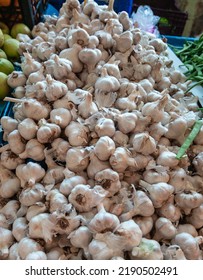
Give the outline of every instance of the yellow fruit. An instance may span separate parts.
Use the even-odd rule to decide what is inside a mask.
[[[12,63],[8,60],[4,58],[0,58],[0,72],[2,72],[8,75],[12,72],[14,71],[14,67]]]
[[[4,22],[0,22],[0,28],[4,34],[9,34],[9,28]]]
[[[0,58],[4,58],[7,59],[7,56],[5,52],[1,49],[0,50]]]
[[[7,39],[4,44],[3,47],[4,52],[5,52],[8,57],[8,58],[17,59],[19,58],[19,54],[18,51],[20,42],[18,40],[14,39]]]
[[[2,30],[0,28],[0,47],[2,47],[4,43],[4,38]]]
[[[17,23],[13,25],[11,29],[11,32],[10,33],[13,38],[16,38],[19,33],[23,34],[27,34],[29,37],[31,34],[31,29],[30,31],[29,27],[22,23]]]
[[[3,34],[4,38],[4,43],[7,39],[11,39],[12,37],[11,36],[7,34]]]
[[[1,72],[0,73],[0,100],[2,100],[9,94],[10,90],[10,88],[7,83],[7,77],[9,77],[5,74]]]

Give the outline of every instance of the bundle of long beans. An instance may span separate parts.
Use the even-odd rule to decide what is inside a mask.
[[[203,85],[203,33],[197,40],[191,41],[186,41],[181,49],[173,47],[172,48],[175,53],[180,59],[183,63],[184,64],[179,67],[183,66],[187,69],[184,73],[187,77],[188,80],[192,80],[196,83],[191,86],[194,87],[197,85]],[[188,89],[189,90],[192,88]]]

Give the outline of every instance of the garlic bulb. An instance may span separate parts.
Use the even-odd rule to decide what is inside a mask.
[[[135,134],[134,138],[133,139],[133,149],[137,152],[139,152],[145,155],[148,155],[154,153],[156,150],[156,142],[149,134],[145,132],[146,133],[141,133]]]
[[[14,243],[14,239],[11,231],[7,229],[0,227],[0,259],[6,259],[9,253],[9,247]]]
[[[91,189],[89,185],[77,184],[72,190],[68,198],[69,202],[72,203],[75,208],[80,212],[86,212],[90,211],[93,207],[97,206],[104,198],[105,197],[105,193],[101,190],[103,189],[96,186],[95,187]]]
[[[21,239],[18,245],[18,253],[20,258],[24,260],[25,258],[26,260],[27,255],[34,252],[39,251],[43,250],[42,249],[42,246],[36,241],[33,239],[27,237],[23,237],[25,238]]]
[[[23,164],[19,165],[16,169],[16,174],[19,179],[20,179],[22,188],[23,187],[27,186],[30,187],[34,185],[34,184],[38,182],[44,177],[45,173],[45,171],[39,164],[31,162],[26,163],[28,164]]]
[[[104,233],[108,231],[111,232],[111,231],[115,231],[120,224],[119,220],[116,215],[106,212],[103,206],[101,204],[101,207],[99,211],[90,222],[88,226],[88,228],[92,231],[96,233]]]

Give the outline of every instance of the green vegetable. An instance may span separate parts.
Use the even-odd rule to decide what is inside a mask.
[[[191,80],[195,82],[199,82],[196,84],[196,83],[191,87],[194,87],[199,84],[203,84],[203,33],[197,40],[193,41],[186,41],[184,44],[182,49],[171,46],[176,55],[180,58],[184,65],[187,69],[188,70],[184,72],[188,80]],[[183,65],[179,66],[182,67]],[[187,92],[189,91],[188,89]]]
[[[196,121],[194,125],[192,130],[180,148],[176,156],[177,159],[181,159],[181,157],[185,154],[187,150],[190,146],[194,140],[195,138],[198,134],[202,126],[203,122],[203,120],[200,120]]]

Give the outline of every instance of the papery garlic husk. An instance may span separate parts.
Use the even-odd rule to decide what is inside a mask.
[[[128,221],[123,222],[119,225],[115,231],[115,234],[120,237],[121,241],[124,242],[124,247],[122,248],[128,251],[133,249],[132,248],[139,245],[141,241],[142,237],[142,232],[139,226],[132,220],[128,220]]]
[[[74,121],[71,121],[67,127],[65,129],[65,134],[68,138],[68,140],[71,146],[82,146],[87,145],[88,141],[88,135],[89,129],[82,124],[78,122]]]
[[[172,240],[172,244],[180,246],[187,260],[202,260],[202,253],[199,247],[198,239],[193,237],[191,234],[183,232],[176,235],[174,239]]]
[[[181,248],[177,245],[170,245],[168,248],[164,243],[161,247],[162,253],[163,251],[164,260],[186,260],[185,256]]]
[[[120,189],[121,187],[121,183],[119,178],[119,174],[111,169],[109,168],[100,171],[96,173],[95,177],[95,181],[100,185],[108,192],[106,195],[107,197],[111,196],[110,197],[117,193]]]
[[[19,201],[12,199],[14,200],[10,200],[0,209],[0,213],[4,215],[9,222],[10,223],[12,224],[17,217],[17,211],[19,210],[20,206],[20,205]]]
[[[198,175],[203,176],[203,152],[199,152],[201,153],[197,153],[199,154],[194,158],[192,162],[196,171]]]
[[[32,253],[33,252],[40,251],[42,250],[42,246],[36,241],[35,240],[28,237],[24,237],[26,238],[21,239],[18,245],[18,253],[21,259],[24,260],[28,254]]]
[[[130,259],[135,260],[163,260],[163,254],[161,250],[160,244],[155,240],[149,239],[143,237],[138,247],[134,247],[130,255]]]
[[[99,159],[104,161],[109,159],[109,158],[111,155],[115,150],[115,144],[113,140],[110,137],[106,136],[102,136],[104,137],[100,137],[98,141],[96,142],[95,146],[94,151],[96,155]]]
[[[68,196],[71,192],[74,187],[79,184],[84,184],[84,186],[87,182],[86,179],[82,176],[77,175],[73,175],[73,176],[69,178],[65,178],[61,183],[59,189],[60,192],[65,195]]]
[[[11,151],[17,155],[18,155],[24,151],[25,149],[25,141],[21,136],[18,130],[16,129],[9,133],[8,138],[7,138],[9,146]]]
[[[168,199],[174,191],[174,187],[172,185],[162,182],[154,184],[149,184],[146,182],[142,180],[140,180],[139,185],[141,186],[149,192],[149,196],[152,201],[155,208],[158,208],[162,206],[164,202],[168,200]]]
[[[140,228],[142,232],[142,235],[145,236],[150,233],[153,227],[153,222],[154,222],[152,217],[145,217],[139,216],[135,216],[133,219],[135,222]]]
[[[99,137],[106,136],[113,137],[115,133],[116,129],[115,130],[115,125],[113,121],[114,120],[112,120],[108,118],[100,118],[97,122],[97,124],[95,126],[95,132],[97,133]]]
[[[46,253],[48,261],[49,260],[58,260],[60,259],[60,255],[61,257],[64,253],[64,250],[62,248],[58,247],[55,247],[53,248]]]
[[[166,240],[170,240],[175,237],[176,233],[177,235],[177,230],[176,228],[169,219],[163,217],[159,217],[156,221],[155,223],[155,227],[156,231],[153,237],[153,239],[157,241]]]
[[[191,234],[193,237],[197,237],[198,235],[198,233],[195,227],[190,223],[185,223],[187,224],[179,224],[177,227],[177,234],[184,232]],[[194,208],[197,209],[199,208]]]
[[[136,125],[137,119],[137,115],[133,113],[129,112],[128,112],[121,114],[117,116],[116,115],[116,120],[118,125],[118,129],[125,134],[127,134],[132,131],[133,131]]]
[[[25,116],[27,118],[34,119],[32,120],[38,121],[44,118],[47,118],[49,115],[51,108],[50,110],[50,105],[46,103],[42,103],[38,101],[35,99],[31,98],[27,98],[22,104],[22,112]]]
[[[155,165],[153,169],[153,166],[148,168],[148,166],[146,169],[143,174],[143,180],[144,180],[149,183],[154,184],[152,183],[166,182],[166,183],[168,182],[170,177],[168,173],[168,168],[166,167],[161,166],[157,166]]]
[[[66,154],[69,148],[71,147],[69,143],[68,142],[68,141],[62,139],[62,138],[58,138],[54,140],[51,145],[52,145],[53,151],[53,157],[56,158],[57,161],[61,162],[65,162]]]
[[[123,147],[118,147],[111,156],[109,160],[109,162],[112,168],[113,169],[117,172],[120,173],[124,172],[128,167],[136,167],[137,165],[135,160],[132,156],[132,155],[128,149]]]
[[[89,164],[87,168],[87,174],[90,179],[94,179],[95,175],[100,171],[101,171],[110,167],[109,162],[107,161],[103,161],[99,160],[95,154],[96,153],[90,153],[90,160]]]
[[[74,172],[78,172],[82,171],[86,169],[89,163],[89,151],[84,148],[78,147],[73,147],[75,148],[71,148],[67,151],[66,158],[66,167],[72,171]]]
[[[16,177],[12,177],[14,178],[7,178],[9,179],[4,182],[1,182],[1,178],[0,181],[1,185],[0,186],[0,196],[3,198],[11,198],[16,194],[17,194],[21,187],[20,180]]]
[[[29,221],[30,221],[32,217],[36,216],[41,213],[47,212],[48,208],[47,205],[41,202],[37,202],[36,204],[32,205],[29,207],[28,207],[26,215],[26,219]]]
[[[18,124],[18,130],[20,134],[24,139],[28,140],[32,139],[36,137],[36,135],[38,128],[37,124],[35,123],[33,119],[29,118],[27,118],[25,119]]]
[[[80,216],[77,216],[77,214],[74,208],[71,204],[68,204],[63,212],[56,211],[51,214],[51,220],[54,225],[54,233],[63,235],[64,234],[67,236],[77,228],[80,226],[81,218]],[[67,238],[66,241],[68,241]]]
[[[175,189],[175,193],[177,193],[181,192],[185,190],[187,185],[187,175],[186,171],[182,168],[176,167],[176,168],[170,171],[170,179],[168,183],[172,185]]]
[[[158,100],[153,102],[149,102],[145,104],[142,108],[142,114],[145,116],[150,116],[154,122],[158,122],[162,121],[163,118],[164,108],[166,105],[168,101],[168,97],[169,96],[165,95],[160,99]]]
[[[28,226],[26,218],[22,217],[18,217],[20,218],[17,218],[14,222],[12,226],[12,233],[14,237],[18,242],[23,238],[27,236],[28,230]]]
[[[41,184],[38,183],[30,187],[23,189],[19,196],[19,200],[22,205],[26,206],[30,206],[38,202],[42,201],[46,193],[44,186]]]
[[[81,102],[78,107],[78,112],[81,117],[85,119],[92,115],[94,113],[98,111],[97,105],[93,102],[93,97],[91,93],[89,91],[85,96],[83,100]]]
[[[179,160],[176,158],[176,154],[172,152],[168,151],[170,150],[164,150],[164,148],[162,152],[162,149],[156,161],[158,165],[166,166],[169,167],[173,168],[177,166],[179,164]]]
[[[68,201],[66,197],[57,189],[52,189],[51,192],[50,190],[46,196],[46,201],[49,201],[49,212],[51,213],[57,210],[63,210],[63,209],[68,203]]]
[[[9,260],[19,260],[20,258],[18,252],[18,242],[17,242],[12,245],[11,246],[9,249],[9,254],[7,258]]]
[[[41,213],[31,218],[31,219],[29,222],[29,237],[34,239],[41,238],[39,239],[44,239],[45,242],[51,242],[54,234],[54,224],[51,222],[49,213]]]
[[[31,139],[26,143],[25,150],[23,153],[19,154],[19,157],[22,159],[31,158],[31,159],[36,161],[40,161],[44,160],[45,157],[44,152],[45,146],[42,144],[36,139]]]
[[[187,216],[186,220],[191,224],[197,229],[201,229],[203,226],[203,202],[200,206],[193,209],[192,210],[190,214],[190,215]]]
[[[34,59],[33,58],[28,52],[26,53],[27,52],[23,53],[24,60],[23,61],[21,64],[21,67],[23,72],[27,77],[32,73],[37,72],[42,67],[41,63]]]
[[[107,244],[103,241],[93,239],[90,243],[88,247],[89,252],[92,257],[93,260],[106,260],[110,259],[115,256],[123,256],[123,254],[120,249],[114,248],[109,248]]]
[[[8,229],[10,226],[9,222],[6,218],[4,214],[0,214],[0,227]]]
[[[26,260],[47,260],[47,256],[46,256],[45,252],[41,251],[35,251],[37,252],[32,252],[27,255],[25,259]]]
[[[0,164],[1,171],[0,174],[0,196],[3,198],[10,198],[16,194],[20,189],[20,180],[16,177],[14,173],[8,169],[6,169]]]
[[[39,126],[40,126],[37,132],[37,140],[41,143],[43,144],[52,142],[55,139],[59,137],[61,133],[61,127],[53,123],[48,123],[45,119],[41,119],[39,122]]]
[[[145,155],[148,155],[154,153],[156,150],[156,141],[146,132],[141,133],[135,134],[134,138],[133,139],[133,147],[134,151],[141,153]]]
[[[175,201],[176,203],[186,215],[188,215],[192,209],[199,207],[203,202],[203,196],[202,194],[191,190],[192,191],[188,191],[177,193],[175,196]]]
[[[11,231],[7,229],[0,227],[0,259],[6,259],[9,253],[9,247],[14,243],[14,239]]]
[[[38,71],[30,74],[28,78],[26,83],[27,85],[32,84],[36,84],[37,82],[45,80],[44,71],[44,67],[41,67]]]
[[[65,170],[63,166],[57,165],[59,166],[56,166],[47,170],[46,174],[43,179],[43,183],[46,187],[46,188],[62,182],[65,176],[64,175],[64,170]]]
[[[145,192],[138,190],[137,192],[134,188],[133,196],[132,205],[130,208],[129,212],[125,212],[118,218],[122,221],[127,221],[136,215],[147,216],[145,217],[152,216],[154,212],[154,207],[152,202]],[[123,198],[123,203],[130,203],[124,200],[128,199],[129,198]]]
[[[53,109],[50,113],[50,118],[51,122],[56,124],[60,126],[61,128],[65,128],[70,122],[72,118],[71,114],[69,110],[64,108],[56,108],[58,109]]]
[[[88,248],[89,244],[91,241],[93,237],[93,235],[89,229],[85,226],[80,226],[79,228],[72,232],[71,233],[68,237],[70,240],[71,244],[77,248],[82,248],[84,249],[84,253],[87,257],[89,255]]]
[[[38,163],[28,162],[27,164],[23,164],[19,165],[18,166],[16,169],[16,174],[19,179],[20,179],[22,188],[23,187],[27,186],[30,187],[34,185],[34,184],[38,182],[44,177],[45,173],[45,171]]]
[[[117,216],[106,211],[102,205],[99,211],[93,218],[88,225],[88,227],[92,232],[97,233],[113,232],[120,224],[120,222]]]
[[[90,188],[90,186],[89,185],[77,184],[72,190],[68,198],[69,202],[72,203],[75,208],[80,212],[87,212],[98,205],[104,198],[106,193],[100,186],[94,186],[94,188]]]
[[[179,221],[182,215],[180,207],[175,204],[174,201],[174,195],[171,195],[167,201],[160,207],[162,208],[157,208],[156,211],[159,215],[168,219],[172,222],[176,222]]]
[[[8,116],[2,116],[0,122],[4,132],[3,135],[3,140],[6,141],[7,141],[7,137],[9,133],[16,129],[17,129],[18,125],[18,121],[17,120],[12,118]]]

